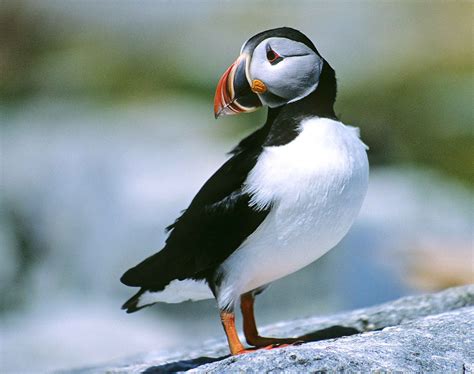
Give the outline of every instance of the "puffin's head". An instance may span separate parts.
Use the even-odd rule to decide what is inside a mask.
[[[214,101],[214,112],[216,117],[253,111],[264,104],[273,108],[302,99],[317,89],[324,62],[312,42],[303,33],[291,28],[284,27],[265,31],[254,36],[243,44],[239,57],[225,72],[220,79],[216,91]]]

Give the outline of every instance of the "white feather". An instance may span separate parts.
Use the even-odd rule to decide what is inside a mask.
[[[271,211],[256,231],[246,239],[238,249],[220,267],[217,275],[223,278],[218,290],[218,302],[220,308],[233,307],[241,294],[259,287],[298,270],[316,260],[332,248],[345,236],[359,212],[367,190],[368,182],[368,163],[365,146],[358,137],[358,129],[346,126],[334,120],[322,118],[312,118],[302,122],[299,135],[291,142],[282,146],[266,147],[245,182],[245,190],[252,195],[251,204],[258,209],[272,207]]]
[[[195,301],[213,298],[213,295],[205,281],[188,279],[183,280],[173,280],[167,285],[163,291],[155,292],[147,291],[140,296],[137,306],[139,307],[152,304],[157,302],[178,303],[189,300]]]

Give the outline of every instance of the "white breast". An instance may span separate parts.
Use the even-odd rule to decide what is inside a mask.
[[[300,269],[319,258],[338,243],[348,231],[359,211],[365,196],[368,184],[368,164],[365,145],[358,138],[358,129],[346,126],[339,122],[323,118],[312,118],[302,122],[300,134],[291,142],[283,146],[266,147],[245,182],[245,190],[252,195],[251,203],[257,210],[272,206],[270,213],[255,232],[222,264],[218,272],[222,279],[221,285],[218,290],[218,301],[221,308],[232,306],[238,299],[241,294],[257,288]]]

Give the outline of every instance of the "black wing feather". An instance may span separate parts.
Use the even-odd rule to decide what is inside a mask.
[[[232,152],[233,156],[208,180],[194,198],[190,205],[176,221],[168,227],[169,233],[165,247],[159,252],[151,256],[124,274],[121,279],[122,283],[131,286],[143,287],[155,290],[162,290],[172,279],[201,278],[206,278],[260,225],[267,215],[270,209],[262,210],[256,210],[249,206],[250,196],[242,190],[243,184],[249,172],[253,168],[262,149],[262,144],[268,132],[269,123],[243,140],[239,144]]]

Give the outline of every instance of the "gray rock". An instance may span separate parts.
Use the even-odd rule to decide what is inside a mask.
[[[231,371],[246,372],[279,372],[292,370],[300,372],[331,371],[342,371],[346,370],[366,372],[370,371],[439,372],[449,373],[460,372],[474,360],[474,307],[466,307],[461,309],[419,319],[398,326],[385,328],[381,331],[363,333],[358,335],[333,340],[308,343],[298,347],[290,347],[279,350],[262,351],[201,366],[192,371],[196,372],[219,373]]]
[[[77,373],[149,373],[185,371],[211,373],[234,372],[259,373],[264,372],[318,372],[322,371],[337,372],[344,371],[373,372],[399,371],[410,372],[472,372],[474,365],[474,285],[449,289],[435,294],[408,297],[373,307],[327,317],[315,317],[275,324],[261,330],[266,334],[280,336],[296,336],[313,333],[315,340],[319,336],[313,332],[336,325],[356,328],[360,333],[340,338],[309,342],[302,345],[262,351],[228,358],[227,345],[223,339],[206,342],[200,347],[194,347],[173,351],[150,353],[99,367],[71,371]]]

